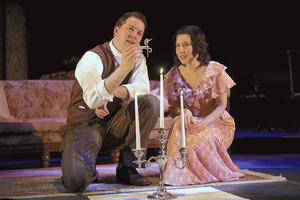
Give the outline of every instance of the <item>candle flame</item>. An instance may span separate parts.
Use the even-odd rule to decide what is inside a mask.
[[[183,95],[183,91],[182,89],[180,95]]]
[[[160,71],[161,75],[163,72],[163,68],[161,68]]]

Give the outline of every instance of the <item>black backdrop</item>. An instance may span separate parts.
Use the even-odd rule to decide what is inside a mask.
[[[189,1],[160,5],[149,2],[151,1],[118,3],[117,1],[110,1],[95,3],[84,1],[72,3],[67,3],[60,1],[42,1],[33,3],[29,1],[20,1],[25,8],[27,14],[29,69],[29,79],[38,79],[44,74],[70,70],[67,66],[63,65],[63,60],[72,56],[81,57],[83,53],[96,45],[112,39],[114,24],[121,15],[128,11],[140,11],[145,15],[149,24],[144,38],[153,38],[149,45],[153,48],[153,52],[147,60],[150,79],[158,80],[160,67],[164,67],[166,71],[172,67],[173,59],[172,37],[178,27],[187,24],[199,25],[205,33],[212,59],[228,66],[228,73],[232,75],[234,79],[243,73],[250,72],[265,71],[288,70],[286,49],[300,49],[300,40],[299,17],[296,10],[297,6],[285,3],[269,4],[242,3],[238,4],[218,3],[204,4],[198,1],[194,2]]]

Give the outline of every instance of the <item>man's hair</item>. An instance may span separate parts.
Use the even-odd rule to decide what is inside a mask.
[[[131,17],[133,17],[139,19],[144,23],[145,28],[145,30],[147,26],[147,22],[145,17],[142,13],[138,12],[128,12],[124,14],[117,20],[117,22],[115,24],[115,26],[118,26],[120,28],[124,23],[125,25],[126,20]]]

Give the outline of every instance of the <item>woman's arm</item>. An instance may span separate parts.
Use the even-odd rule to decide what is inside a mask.
[[[203,130],[208,126],[210,125],[216,120],[220,117],[221,117],[225,110],[227,105],[227,94],[225,91],[225,93],[221,95],[216,98],[216,109],[211,113],[202,121],[199,123],[196,122],[194,118],[192,118],[191,123],[193,123],[189,126],[190,130],[186,130],[191,134],[194,134]]]
[[[169,107],[169,112],[171,117],[174,118],[175,118],[175,117],[180,115],[180,110],[178,106],[179,105],[179,101],[172,101],[171,103],[170,99],[168,99]]]
[[[170,102],[169,100],[169,111],[172,118],[176,118],[174,117],[179,116],[181,115],[181,111],[179,107],[175,105],[179,105],[179,101],[174,101]],[[191,111],[187,108],[184,108],[185,128],[187,131],[190,130],[190,127],[193,123],[193,115]]]

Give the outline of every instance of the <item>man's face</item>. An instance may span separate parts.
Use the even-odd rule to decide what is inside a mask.
[[[121,53],[129,46],[133,44],[140,44],[141,41],[144,33],[145,27],[144,23],[139,19],[132,17],[131,17],[126,20],[126,22],[120,27],[116,26],[114,29],[114,40],[113,38],[114,45]]]

